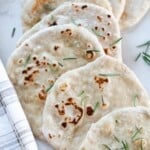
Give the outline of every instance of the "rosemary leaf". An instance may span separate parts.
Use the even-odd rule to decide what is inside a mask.
[[[100,50],[92,49],[94,50],[87,50],[87,52],[92,52],[90,51],[96,52],[100,52]]]
[[[115,45],[123,39],[121,36],[120,38],[110,44],[110,46],[114,46]]]
[[[15,26],[12,30],[11,37],[13,38],[15,34],[16,29]]]
[[[100,73],[99,76],[112,77],[116,76],[120,76],[120,74],[118,73],[108,73],[106,74]]]
[[[97,101],[94,107],[94,112],[96,112],[96,110],[97,110],[100,103],[98,102],[100,101]]]
[[[137,137],[137,135],[141,133],[142,127],[141,128],[137,128],[136,126],[136,131],[135,132],[131,137],[132,141],[133,140]]]
[[[71,60],[78,59],[73,57],[69,57],[67,58],[63,58],[63,60]]]
[[[77,96],[79,97],[83,95],[85,92],[82,90]]]
[[[102,35],[97,31],[93,29],[91,29],[92,31],[96,36],[103,37],[103,35]]]
[[[114,138],[119,144],[120,142],[120,141],[115,135]]]
[[[104,144],[103,145],[107,150],[111,150],[111,149],[108,145]]]
[[[150,59],[147,58],[147,57],[143,55],[142,57],[146,64],[147,63],[149,66],[150,64]]]
[[[62,68],[63,66],[63,64],[59,62],[58,63]]]
[[[29,54],[25,61],[24,66],[25,68],[29,62],[31,58],[31,54]]]
[[[150,40],[148,41],[143,44],[137,46],[138,48],[143,47],[149,45],[150,45]]]
[[[47,93],[50,91],[54,84],[51,84],[46,90]]]
[[[123,148],[125,150],[129,150],[129,147],[127,141],[122,141],[121,144],[122,142]]]
[[[134,95],[133,100],[133,106],[136,107],[136,100],[138,99],[138,95],[136,95],[138,94]]]
[[[141,56],[141,53],[139,53],[135,59],[135,63]]]

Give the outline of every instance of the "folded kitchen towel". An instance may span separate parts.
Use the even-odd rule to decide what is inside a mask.
[[[24,113],[20,104],[14,88],[10,81],[2,64],[1,59],[0,61],[0,150],[36,150],[38,149],[36,143],[29,125]]]

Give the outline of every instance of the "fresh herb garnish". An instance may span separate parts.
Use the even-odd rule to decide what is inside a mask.
[[[73,60],[78,58],[73,57],[69,57],[67,58],[63,58],[63,60]]]
[[[121,36],[120,38],[110,44],[110,46],[114,46],[115,45],[123,39]]]
[[[100,103],[98,102],[100,101],[97,101],[94,107],[94,113],[96,111]]]
[[[106,149],[111,150],[111,149],[108,145],[104,144],[103,145]]]
[[[133,106],[136,107],[136,100],[138,99],[138,95],[136,95],[138,94],[134,95],[133,100]]]
[[[120,74],[118,73],[108,73],[106,74],[100,73],[99,76],[104,76],[109,77],[107,76],[111,77],[116,76],[120,76]]]
[[[148,41],[143,44],[137,46],[138,48],[145,47],[146,47],[145,52],[147,52],[149,50],[150,46],[150,40]]]
[[[15,26],[12,30],[11,37],[13,38],[15,34],[16,29]]]
[[[129,147],[127,141],[123,141],[121,142],[123,146],[122,149],[127,150],[129,150]]]
[[[63,64],[59,62],[58,63],[62,68],[63,66]]]
[[[29,62],[31,58],[31,54],[29,54],[25,61],[24,66],[25,68]]]
[[[96,36],[103,37],[103,35],[102,35],[97,31],[93,29],[91,29],[92,31]]]
[[[114,138],[119,144],[120,142],[120,141],[115,135]]]
[[[133,139],[134,141],[138,134],[139,135],[140,134],[143,128],[141,127],[142,128],[137,128],[136,126],[136,131],[135,132],[131,137],[132,141]]]
[[[141,53],[139,53],[135,59],[135,63],[141,56]]]
[[[50,91],[54,84],[51,84],[46,90],[47,93]]]
[[[79,97],[83,95],[85,92],[82,90],[77,96]]]

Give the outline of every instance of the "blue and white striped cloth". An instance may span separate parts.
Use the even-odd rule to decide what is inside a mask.
[[[38,149],[36,143],[29,125],[21,106],[19,102],[18,98],[14,89],[10,81],[2,64],[1,59],[0,62],[0,150],[36,150]]]

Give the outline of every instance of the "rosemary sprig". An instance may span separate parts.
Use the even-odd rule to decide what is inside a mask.
[[[143,53],[142,57],[146,64],[147,63],[149,66],[150,64],[150,55],[148,55],[148,54],[143,52],[142,55]]]
[[[91,30],[96,36],[103,37],[103,35],[102,35],[97,31],[95,29],[91,29]]]
[[[138,99],[138,95],[136,95],[138,94],[134,95],[133,100],[133,106],[136,107],[136,100]]]
[[[106,74],[100,73],[99,76],[112,77],[116,76],[120,76],[120,74],[118,73],[108,73]]]
[[[96,112],[96,110],[97,110],[100,103],[98,102],[100,101],[97,101],[94,107],[94,112]]]
[[[120,141],[115,135],[114,138],[119,144],[120,142]]]
[[[79,97],[83,95],[83,94],[86,92],[82,90],[77,96]]]
[[[74,60],[78,58],[73,57],[69,57],[67,58],[63,58],[63,60]]]
[[[15,26],[12,30],[11,37],[13,38],[15,34],[16,29]]]
[[[137,128],[136,126],[136,131],[135,132],[131,137],[132,141],[133,139],[134,141],[138,134],[139,135],[141,133],[142,129],[142,126],[141,128]]]
[[[47,93],[50,91],[54,84],[51,84],[46,90]]]
[[[25,68],[29,62],[31,58],[31,54],[29,54],[25,61],[24,66]]]
[[[122,148],[125,150],[129,150],[129,147],[127,141],[123,141],[121,142],[123,146]]]
[[[107,150],[111,150],[111,149],[108,145],[104,144],[103,145]]]
[[[114,41],[110,44],[110,46],[114,46],[115,45],[123,39],[123,37],[120,37],[120,38]]]

